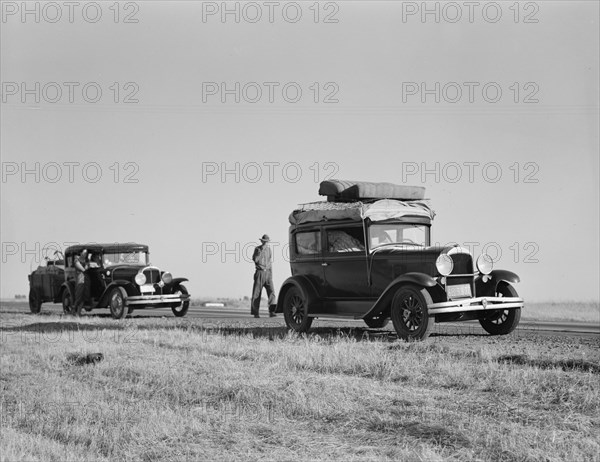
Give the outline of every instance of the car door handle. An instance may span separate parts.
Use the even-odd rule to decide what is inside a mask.
[[[326,262],[322,262],[321,265],[321,266],[325,267],[330,265]]]

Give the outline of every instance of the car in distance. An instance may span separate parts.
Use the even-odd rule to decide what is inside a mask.
[[[519,282],[519,277],[513,272],[493,268],[493,260],[484,253],[475,260],[469,251],[459,246],[431,246],[431,228],[434,214],[424,197],[424,188],[390,184],[329,180],[321,183],[319,193],[328,196],[327,201],[304,204],[291,213],[289,233],[291,276],[281,285],[276,312],[283,312],[287,327],[298,332],[307,332],[316,317],[336,317],[361,319],[371,328],[382,328],[391,320],[399,337],[406,340],[426,340],[435,323],[477,320],[486,331],[493,335],[509,334],[518,326],[524,301],[518,295],[512,284]]]
[[[90,282],[90,296],[89,305],[84,308],[89,311],[100,308],[108,308],[113,318],[122,319],[136,309],[170,307],[175,316],[185,316],[189,308],[190,296],[186,288],[182,283],[189,280],[185,278],[173,278],[170,272],[161,270],[149,262],[149,249],[147,245],[135,243],[110,243],[106,244],[87,244],[70,246],[65,250],[64,259],[59,260],[61,265],[53,264],[37,270],[30,275],[30,310],[35,313],[40,311],[42,303],[46,301],[62,302],[64,313],[69,314],[77,314],[74,307],[76,271],[73,260],[84,249],[88,249],[89,267],[87,271]],[[60,267],[60,273],[49,279],[50,267]]]

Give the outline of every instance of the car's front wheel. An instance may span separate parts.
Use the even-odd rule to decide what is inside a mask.
[[[291,287],[286,293],[284,298],[283,307],[284,318],[288,328],[296,332],[301,333],[307,332],[310,328],[314,319],[308,316],[308,304],[306,298],[300,289],[296,287]]]
[[[31,313],[36,314],[40,314],[42,302],[40,294],[38,290],[34,288],[31,288],[29,294],[29,305]]]
[[[114,319],[121,319],[125,317],[128,312],[128,308],[126,305],[127,294],[125,290],[121,287],[114,287],[111,291],[109,295],[109,308],[111,314]]]
[[[185,316],[188,311],[190,302],[189,303],[189,299],[185,301],[178,303],[172,305],[172,310],[173,314],[177,317],[181,317]],[[186,287],[180,284],[178,285],[173,293],[177,295],[188,295],[188,291],[187,291]]]
[[[392,302],[391,311],[391,316],[393,324],[399,338],[409,341],[414,340],[424,340],[429,336],[434,324],[434,318],[429,316],[428,305],[433,302],[428,292],[415,286],[404,286],[397,290]]]
[[[484,317],[480,318],[479,321],[484,330],[485,330],[492,335],[505,335],[510,333],[515,330],[520,321],[521,313],[521,308],[515,308],[513,309],[496,310],[485,313]],[[497,285],[495,297],[518,297],[517,291],[509,283],[501,282]]]

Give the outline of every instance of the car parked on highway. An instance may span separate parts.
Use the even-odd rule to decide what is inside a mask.
[[[43,302],[62,302],[64,313],[75,314],[74,307],[76,271],[74,265],[74,259],[84,249],[88,249],[89,261],[88,276],[90,280],[90,302],[85,308],[89,311],[100,308],[108,308],[113,318],[120,319],[131,313],[136,309],[170,307],[175,316],[185,316],[189,308],[190,296],[186,288],[182,283],[189,280],[185,278],[174,278],[170,272],[162,270],[150,263],[148,245],[132,243],[111,243],[107,244],[87,244],[70,246],[65,251],[64,256],[39,267],[29,275],[30,286],[29,301],[31,313],[39,313]]]
[[[493,268],[493,260],[485,253],[474,259],[468,250],[459,246],[432,246],[431,230],[434,214],[424,196],[424,188],[384,183],[352,182],[333,180],[321,183],[319,194],[328,196],[328,200],[304,204],[291,213],[289,233],[291,276],[282,285],[278,299],[277,312],[283,312],[287,326],[297,332],[308,332],[314,319],[321,317],[338,317],[364,320],[369,327],[382,328],[391,320],[399,337],[406,340],[422,340],[428,337],[435,323],[475,320],[491,335],[509,334],[517,327],[524,302],[512,285],[520,280],[514,272]]]

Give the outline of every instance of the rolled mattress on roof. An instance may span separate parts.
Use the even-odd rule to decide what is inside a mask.
[[[416,186],[400,185],[389,183],[380,183],[356,181],[340,180],[331,179],[320,183],[319,194],[323,196],[327,196],[329,202],[338,202],[371,199],[424,200],[425,191],[425,187]]]
[[[427,218],[432,220],[435,214],[426,201],[411,201],[405,202],[397,200],[392,200],[384,199],[371,203],[354,202],[352,203],[320,202],[304,204],[298,209],[293,211],[289,217],[290,224],[297,225],[302,223],[343,220],[347,219],[358,220],[369,219],[372,221],[382,221],[392,219],[397,219],[406,216],[418,216]]]

